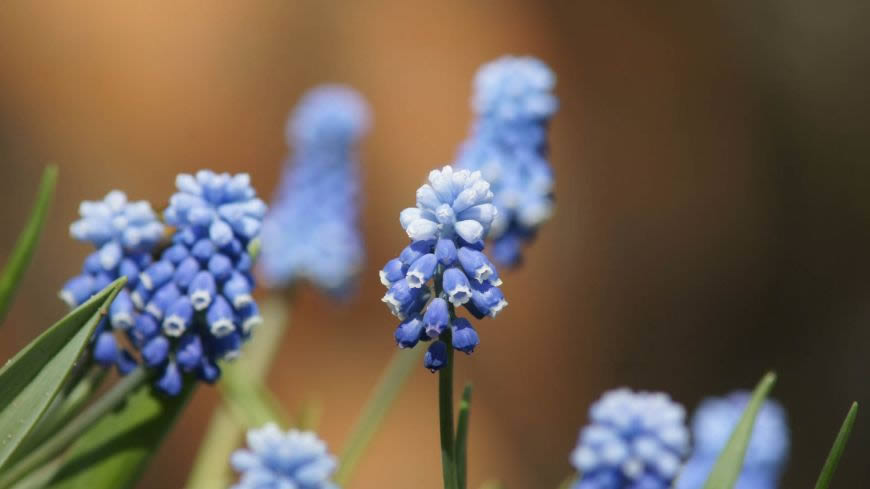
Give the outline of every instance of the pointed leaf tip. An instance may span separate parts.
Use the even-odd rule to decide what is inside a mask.
[[[741,471],[746,450],[751,437],[757,414],[776,381],[776,374],[769,371],[758,384],[738,423],[725,447],[720,454],[703,488],[708,489],[733,489]]]
[[[840,459],[845,450],[849,438],[857,416],[858,408],[858,402],[853,402],[850,408],[831,449],[817,481],[814,489],[826,489],[829,485],[837,468]]]

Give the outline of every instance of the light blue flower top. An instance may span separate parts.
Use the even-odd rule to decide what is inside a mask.
[[[689,433],[685,421],[685,410],[663,393],[635,392],[628,389],[619,389],[608,392],[589,409],[590,424],[581,430],[579,442],[571,457],[572,464],[582,475],[575,489],[666,489],[670,487],[689,452]]]
[[[235,470],[241,473],[241,480],[230,489],[338,489],[330,479],[337,466],[337,459],[328,452],[326,444],[313,433],[291,430],[285,433],[274,424],[269,424],[261,428],[250,430],[247,435],[248,448],[235,451],[231,458],[231,463]]]
[[[398,257],[388,262],[380,272],[380,278],[387,291],[382,300],[401,322],[393,335],[400,348],[412,348],[420,341],[434,340],[424,357],[424,366],[434,371],[446,366],[448,340],[456,350],[471,354],[479,343],[478,334],[469,321],[455,315],[455,308],[462,306],[477,319],[496,316],[508,304],[499,287],[501,282],[496,268],[483,252],[485,239],[497,214],[489,186],[479,173],[447,167],[430,172],[428,182],[416,191],[416,207],[407,208],[400,213],[400,222],[411,242]]]

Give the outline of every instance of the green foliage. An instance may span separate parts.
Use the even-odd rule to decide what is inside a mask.
[[[46,489],[122,489],[132,487],[137,481],[146,467],[148,462],[172,426],[193,392],[196,382],[185,382],[185,390],[176,397],[168,397],[155,393],[150,385],[143,385],[131,395],[121,409],[113,413],[105,415],[71,446],[69,451],[63,456],[63,463],[47,485]]]
[[[815,485],[815,489],[827,489],[833,476],[847,443],[857,416],[858,408],[857,402],[854,402],[849,410],[826,460],[821,473]]]
[[[472,392],[472,385],[469,383],[465,386],[460,404],[457,427],[455,457],[456,455],[456,468],[458,489],[466,489],[467,485],[467,452],[468,432],[471,402]]]
[[[40,420],[63,386],[92,335],[95,328],[111,303],[126,281],[123,277],[117,280],[66,316],[23,349],[0,370],[0,467],[1,469]]]
[[[49,166],[44,170],[40,186],[37,193],[37,197],[29,219],[24,229],[21,233],[0,278],[0,323],[2,323],[8,310],[15,291],[35,250],[53,196],[57,178],[57,167]]]
[[[344,446],[339,458],[340,466],[335,478],[336,483],[343,487],[347,485],[353,471],[373,436],[411,374],[419,364],[422,356],[423,348],[408,350],[397,349],[382,375],[380,380],[370,396]]]
[[[758,412],[775,383],[776,377],[772,372],[764,376],[755,389],[752,396],[730,438],[717,460],[703,489],[733,489],[741,471],[746,450],[751,437],[756,417]]]

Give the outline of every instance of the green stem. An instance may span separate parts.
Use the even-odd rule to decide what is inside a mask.
[[[443,480],[445,489],[457,489],[453,412],[453,357],[452,334],[449,328],[442,335],[441,340],[445,342],[447,347],[446,364],[439,372],[439,409]]]
[[[35,449],[17,463],[0,477],[0,488],[5,489],[25,475],[42,466],[65,449],[90,427],[104,416],[122,403],[130,393],[145,383],[149,377],[144,367],[139,367],[120,381],[110,390],[79,415],[73,419],[44,443]]]
[[[264,404],[264,396],[260,395],[266,374],[276,355],[289,324],[289,303],[291,296],[269,295],[262,304],[261,311],[264,321],[255,332],[242,357],[234,363],[224,365],[220,387],[222,402],[215,410],[199,450],[186,486],[187,489],[211,489],[230,486],[231,478],[228,461],[233,451],[239,446],[245,425],[266,422],[270,416],[269,404]],[[280,423],[283,419],[272,419]]]
[[[457,424],[455,458],[456,456],[456,474],[458,489],[466,489],[467,485],[467,449],[469,422],[472,392],[472,387],[471,383],[466,383],[463,393],[460,404],[458,420]]]
[[[341,464],[335,477],[335,482],[342,487],[346,487],[349,480],[362,455],[414,368],[419,363],[423,349],[419,348],[411,350],[397,350],[386,368],[383,372],[378,383],[372,392],[344,445],[340,458]]]

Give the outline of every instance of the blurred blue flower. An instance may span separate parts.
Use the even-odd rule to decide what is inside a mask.
[[[313,433],[291,430],[285,433],[271,423],[259,429],[251,429],[247,435],[248,448],[235,451],[231,458],[231,463],[235,470],[241,473],[241,480],[230,489],[338,489],[330,479],[337,466],[337,459],[328,452],[326,444]]]
[[[694,414],[692,421],[692,429],[694,448],[691,456],[679,478],[677,485],[677,489],[701,489],[722,449],[723,449],[749,401],[751,394],[745,391],[739,391],[722,398],[710,398],[702,402]],[[757,415],[752,435],[744,460],[744,466],[734,489],[777,489],[788,455],[790,442],[786,413],[780,404],[773,400],[767,400]]]
[[[455,317],[455,307],[464,306],[475,318],[494,317],[508,304],[498,286],[502,284],[495,267],[483,252],[485,238],[497,213],[488,184],[479,173],[466,170],[454,171],[450,165],[429,173],[428,183],[416,190],[417,206],[403,210],[400,215],[400,223],[412,241],[396,259],[391,260],[380,272],[380,280],[388,290],[382,300],[401,322],[393,335],[401,348],[413,348],[418,342],[439,338],[450,343],[454,348],[470,354],[479,343],[478,334],[467,320]],[[423,364],[433,372],[447,364],[446,344],[441,341],[431,343]]]
[[[493,255],[500,264],[513,265],[520,263],[522,244],[533,238],[539,226],[551,216],[553,211],[553,172],[548,160],[547,134],[549,122],[558,107],[558,101],[552,93],[556,77],[543,62],[534,58],[505,56],[482,66],[475,78],[472,104],[477,116],[471,135],[461,148],[457,161],[458,167],[481,171],[484,179],[490,182],[498,215],[492,224]]]
[[[330,293],[342,295],[351,288],[363,264],[364,258],[363,242],[358,227],[359,197],[359,166],[357,150],[359,142],[368,129],[370,119],[368,107],[360,95],[350,88],[337,85],[323,85],[312,90],[302,98],[288,123],[287,141],[294,151],[292,159],[286,163],[275,198],[263,226],[263,240],[260,259],[264,278],[270,287],[287,287],[303,279]]]
[[[571,463],[582,474],[574,489],[668,489],[677,475],[689,451],[689,433],[685,423],[685,410],[663,393],[634,392],[628,389],[617,389],[604,394],[602,398],[591,406],[589,413],[591,423],[581,430],[579,442],[571,456]]]
[[[258,237],[262,203],[257,199],[246,174],[231,176],[201,171],[195,177],[182,175],[176,180],[180,191],[173,196],[174,210],[170,212],[177,227],[168,246],[152,260],[156,238],[122,256],[111,269],[106,269],[99,250],[85,260],[84,273],[70,280],[61,291],[61,296],[72,308],[79,305],[120,275],[126,275],[129,281],[110,307],[108,317],[98,326],[93,346],[94,360],[103,365],[117,365],[122,374],[136,367],[137,359],[131,352],[121,348],[115,332],[123,332],[146,366],[157,371],[155,386],[166,394],[175,395],[181,391],[186,372],[213,383],[220,375],[218,360],[234,358],[261,318],[252,294],[255,285],[251,270],[253,263],[247,249],[250,241]],[[228,226],[228,235],[213,231],[223,222]],[[116,231],[121,236],[129,235],[126,228],[118,223]],[[188,199],[198,184],[200,199]],[[181,201],[198,202],[181,210]],[[198,217],[212,212],[209,220]],[[87,235],[96,235],[91,225]],[[208,207],[214,202],[225,202],[214,207]],[[127,225],[139,224],[131,218]]]

